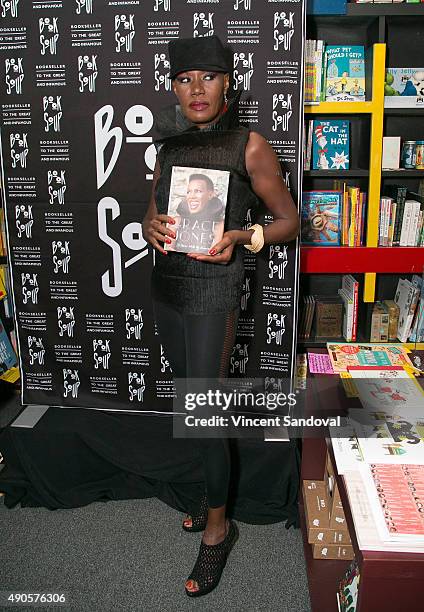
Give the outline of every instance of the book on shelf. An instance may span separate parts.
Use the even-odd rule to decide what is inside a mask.
[[[423,279],[414,275],[413,280],[416,284],[420,291],[419,298],[411,328],[411,332],[409,338],[410,342],[424,342],[424,284]]]
[[[400,278],[398,281],[396,292],[394,299],[395,302],[399,308],[399,319],[397,333],[397,338],[402,342],[407,342],[410,335],[415,312],[421,291],[421,287],[422,279],[415,274],[412,280]]]
[[[315,191],[303,191],[302,196],[301,225],[302,225],[302,244],[315,245],[337,246],[340,245],[341,210],[341,192],[332,190],[317,190]]]
[[[350,185],[341,180],[337,179],[333,181],[333,188],[341,192],[342,207],[341,224],[341,245],[353,247],[364,245],[365,235],[367,196],[366,192],[361,192],[359,187]]]
[[[342,334],[343,302],[339,294],[334,296],[315,296],[316,305],[315,308],[316,313],[315,314],[315,336],[317,339],[322,338],[340,338]]]
[[[364,46],[360,45],[348,45],[344,46],[340,45],[327,45],[325,49],[325,63],[324,92],[323,99],[326,101],[365,101],[365,59]]]
[[[304,99],[305,103],[309,104],[313,103],[318,104],[320,100],[321,91],[322,71],[324,44],[324,40],[315,40],[307,39],[305,47],[305,82]]]
[[[418,192],[411,192],[405,186],[397,185],[386,186],[384,190],[386,195],[381,195],[379,209],[379,234],[378,245],[387,247],[398,246],[423,246],[424,210],[424,197]]]
[[[322,170],[332,169],[343,170],[349,169],[350,141],[350,122],[346,120],[313,120],[312,135],[312,165],[313,169]]]
[[[2,320],[0,318],[0,373],[3,374],[11,368],[16,365],[17,361],[17,357],[15,352],[4,327]]]
[[[298,338],[301,340],[306,340],[310,338],[313,321],[314,317],[315,307],[315,297],[312,295],[303,295],[301,314],[298,329]]]
[[[384,104],[386,108],[404,108],[413,107],[424,108],[424,68],[410,67],[397,67],[395,68],[389,67],[386,69],[385,82],[385,95]]]
[[[358,292],[359,282],[351,275],[343,275],[342,280],[342,286],[338,291],[338,292],[344,303],[343,321],[342,327],[343,335],[346,341],[356,341],[357,335],[358,303]]]
[[[360,580],[360,573],[357,561],[354,559],[349,566],[341,580],[338,587],[338,599],[340,612],[355,612],[357,604],[359,584]]]

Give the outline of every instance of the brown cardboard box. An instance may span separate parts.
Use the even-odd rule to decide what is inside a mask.
[[[310,527],[308,530],[308,542],[311,544],[333,544],[331,545],[351,544],[351,541],[349,533],[347,529],[342,530],[327,528],[318,528]]]
[[[303,487],[305,506],[305,514],[307,523],[307,527],[329,527],[330,514],[329,507],[328,491],[324,481],[309,481],[305,480],[303,483]]]
[[[312,549],[313,559],[345,559],[350,560],[354,558],[354,553],[352,545],[329,545],[313,544]]]

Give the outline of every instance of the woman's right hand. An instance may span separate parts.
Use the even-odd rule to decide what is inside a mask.
[[[174,225],[176,220],[172,217],[164,214],[156,214],[149,219],[146,219],[143,224],[143,235],[146,241],[162,254],[167,255],[167,251],[159,244],[166,242],[169,244],[176,238],[175,232],[170,228],[166,227],[166,223]]]

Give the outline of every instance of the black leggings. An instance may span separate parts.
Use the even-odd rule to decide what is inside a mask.
[[[162,302],[154,301],[153,304],[158,333],[175,378],[215,378],[227,376],[229,360],[235,337],[239,309],[228,313],[208,314],[184,314]],[[209,507],[216,508],[226,504],[230,474],[230,452],[228,438],[203,438],[195,440],[202,460]]]

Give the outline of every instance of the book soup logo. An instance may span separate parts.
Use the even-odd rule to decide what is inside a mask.
[[[168,12],[172,11],[171,10],[171,0],[153,0],[153,10],[157,12],[157,11],[162,10]]]
[[[144,373],[140,372],[128,372],[128,384],[129,400],[132,401],[136,400],[141,403],[144,399],[145,383]]]
[[[93,10],[93,0],[75,0],[76,2],[76,6],[75,10],[77,15],[81,15],[84,11],[86,14],[92,14]]]
[[[193,38],[197,37],[212,36],[214,33],[213,17],[214,13],[207,13],[207,14],[203,12],[199,13],[195,12],[193,15]]]
[[[50,128],[55,132],[60,132],[60,121],[63,115],[61,101],[62,96],[43,96],[43,116],[45,124],[45,131],[50,133]]]
[[[101,339],[93,339],[93,351],[94,367],[95,369],[102,368],[105,370],[109,369],[109,361],[111,356],[110,343],[109,339],[105,340]]]
[[[78,370],[67,369],[63,369],[63,395],[66,399],[69,396],[73,398],[77,398],[80,384],[79,374]]]
[[[232,349],[232,353],[230,357],[230,370],[231,374],[245,374],[248,360],[248,344],[237,343]]]
[[[0,0],[1,14],[2,18],[8,17],[17,18],[18,16],[18,10],[19,0]]]
[[[6,93],[9,95],[19,94],[18,95],[22,94],[22,84],[24,79],[23,58],[17,57],[19,58],[5,58],[5,75]]]
[[[56,274],[60,272],[67,274],[69,273],[69,263],[71,258],[69,246],[69,241],[52,241],[52,260],[54,267],[54,273]]]
[[[15,214],[17,233],[18,238],[32,238],[32,227],[34,222],[33,217],[32,209],[32,205],[22,205],[24,204],[15,206]]]
[[[167,370],[171,372],[172,371],[170,365],[170,364],[165,354],[162,344],[160,346],[160,369],[161,373],[165,373]]]
[[[75,320],[74,311],[74,307],[58,306],[57,309],[57,317],[59,333],[59,336],[64,337],[66,334],[68,338],[72,338],[74,335]]]
[[[272,130],[275,131],[281,126],[281,131],[286,132],[289,130],[289,121],[293,114],[292,107],[292,94],[278,93],[280,94],[273,94],[272,101]]]
[[[155,85],[154,87],[155,91],[163,90],[166,91],[171,91],[171,79],[169,78],[169,74],[170,64],[165,53],[154,53],[154,77]]]
[[[27,340],[28,344],[28,350],[30,361],[31,366],[37,363],[40,365],[44,365],[45,351],[42,338],[33,336],[28,336]]]
[[[78,56],[78,70],[79,92],[82,93],[86,91],[91,93],[95,92],[95,82],[98,75],[97,64],[97,55],[85,56]]]
[[[22,295],[23,305],[30,303],[34,305],[38,304],[38,296],[39,290],[38,279],[38,275],[35,273],[32,274],[28,273],[21,273]]]
[[[47,177],[49,200],[49,204],[53,205],[56,204],[63,205],[65,202],[66,183],[65,176],[65,170],[49,170],[47,173]]]
[[[235,52],[233,56],[233,72],[234,84],[233,89],[238,91],[239,87],[243,90],[249,91],[251,87],[251,80],[254,73],[253,57],[254,53],[252,52],[243,52],[239,53]]]
[[[288,264],[287,246],[276,245],[270,245],[269,250],[269,263],[268,261],[269,272],[268,274],[270,279],[274,279],[285,280],[285,271]]]
[[[274,44],[273,49],[276,51],[282,50],[287,51],[291,51],[291,44],[294,33],[294,11],[286,12],[283,11],[279,12],[274,12],[273,21],[274,33],[273,31]]]
[[[125,311],[125,319],[126,339],[128,340],[133,339],[137,340],[141,340],[142,334],[143,324],[144,326],[143,320],[142,309],[126,308]]]
[[[28,146],[27,137],[27,133],[10,133],[10,153],[12,161],[12,168],[15,169],[20,163],[20,167],[23,169],[27,167],[27,158],[29,150]]]
[[[243,10],[251,10],[251,0],[234,0],[234,2],[233,6],[234,10],[237,10],[241,8]]]
[[[57,43],[59,38],[58,23],[58,17],[45,17],[39,19],[39,30],[40,34],[39,38],[41,47],[40,55],[45,55],[47,52],[51,55],[57,55]]]
[[[126,14],[115,15],[115,40],[116,44],[115,51],[119,53],[123,50],[127,53],[133,52],[133,40],[135,36],[134,14],[124,15]]]
[[[268,313],[267,317],[267,321],[266,334],[267,338],[266,340],[267,344],[276,343],[274,344],[281,347],[283,340],[283,336],[285,332],[285,319],[286,315],[279,315],[274,313]]]

